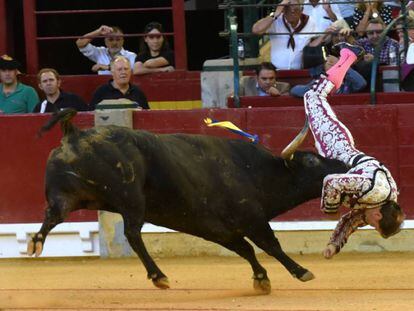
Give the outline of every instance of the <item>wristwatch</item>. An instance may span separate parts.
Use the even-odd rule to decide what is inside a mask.
[[[274,20],[278,17],[275,15],[275,11],[273,11],[268,15]]]

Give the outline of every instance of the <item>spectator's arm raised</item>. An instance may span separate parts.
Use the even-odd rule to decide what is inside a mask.
[[[77,44],[78,48],[82,48],[92,41],[93,37],[100,36],[104,36],[109,34],[113,32],[113,28],[105,25],[102,25],[97,29],[91,32],[86,34],[81,38],[79,38],[76,42],[76,46]]]
[[[254,24],[252,28],[252,32],[259,35],[265,33],[271,25],[275,19],[279,17],[284,10],[286,5],[290,4],[290,0],[283,0],[276,8],[276,9],[272,14],[265,17],[261,19]]]

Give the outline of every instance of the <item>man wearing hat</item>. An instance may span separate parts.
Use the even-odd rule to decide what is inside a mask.
[[[20,64],[9,56],[4,55],[0,57],[0,112],[5,114],[20,113],[28,113],[32,112],[35,105],[40,101],[35,89],[18,81],[18,79]]]

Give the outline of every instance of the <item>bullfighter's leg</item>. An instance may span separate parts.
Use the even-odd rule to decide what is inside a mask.
[[[313,273],[306,269],[301,266],[292,259],[283,251],[281,246],[278,240],[275,236],[274,233],[270,227],[267,222],[261,223],[260,222],[260,226],[254,226],[254,232],[247,233],[247,237],[259,247],[263,250],[269,255],[275,258],[290,272],[292,276],[304,282],[314,279]]]
[[[148,252],[142,239],[141,230],[144,222],[142,217],[137,216],[130,213],[121,213],[123,217],[124,223],[124,231],[129,243],[132,248],[137,254],[146,268],[148,278],[152,280],[153,284],[157,287],[163,289],[169,288],[169,283],[168,279],[164,273],[160,270]],[[135,208],[130,209],[136,211],[140,209],[137,207]]]
[[[271,290],[271,284],[266,271],[264,267],[261,266],[256,257],[253,247],[242,237],[238,237],[226,242],[220,241],[213,241],[236,253],[243,258],[247,260],[250,264],[252,268],[253,272],[253,278],[254,282],[253,285],[256,290],[261,292],[265,294],[269,294]]]
[[[304,94],[304,99],[305,109],[311,130],[315,140],[315,145],[319,153],[324,157],[337,159],[349,164],[352,157],[360,153],[354,146],[354,141],[352,136],[347,127],[339,121],[336,115],[333,111],[327,100],[328,94],[335,88],[339,88],[343,81],[345,74],[357,58],[357,55],[352,50],[345,48],[340,51],[341,56],[339,60],[327,73],[327,77],[323,77],[315,84],[311,90]]]
[[[53,202],[49,202],[49,204],[45,211],[45,218],[39,232],[34,235],[28,243],[27,248],[27,252],[29,256],[35,255],[37,258],[42,253],[44,244],[46,237],[53,228],[57,225],[63,222],[65,218],[68,214],[70,210],[69,205],[71,204],[67,201],[63,202],[59,200],[54,200]]]

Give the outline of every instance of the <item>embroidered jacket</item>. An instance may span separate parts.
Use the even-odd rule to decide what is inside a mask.
[[[363,227],[369,224],[365,220],[364,214],[364,210],[351,210],[351,211],[341,217],[341,218],[332,234],[328,244],[334,245],[336,249],[336,253],[338,253],[342,247],[347,243],[348,237],[360,227]]]
[[[377,207],[388,200],[397,201],[398,192],[396,184],[389,171],[384,165],[374,158],[366,156],[362,156],[356,163],[346,174],[333,174],[326,176],[323,183],[323,187],[321,207],[322,211],[326,213],[336,213],[338,209],[341,205],[354,209],[360,209]]]
[[[342,216],[335,229],[329,242],[335,246],[337,253],[344,246],[348,238],[357,228],[367,225],[364,216],[364,209],[377,207],[388,200],[397,201],[398,192],[396,184],[390,173],[386,167],[374,158],[361,154],[354,157],[355,165],[345,174],[333,174],[325,177],[322,195],[321,210],[326,213],[336,213],[338,209],[341,205],[351,208],[350,212]]]

